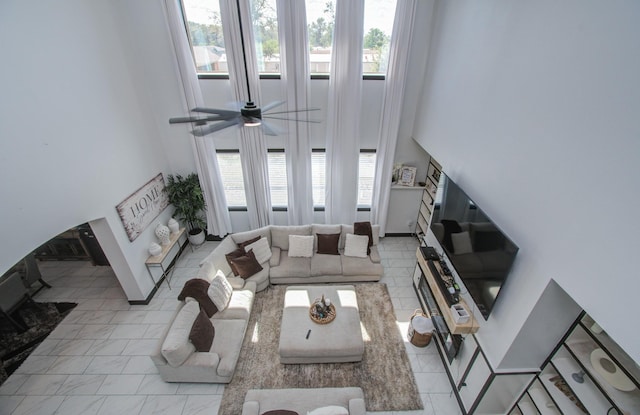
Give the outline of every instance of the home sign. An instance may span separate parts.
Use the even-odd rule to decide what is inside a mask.
[[[168,206],[169,202],[168,196],[165,190],[165,186],[162,173],[160,173],[128,197],[116,207],[119,215],[130,241],[134,241],[159,214]]]

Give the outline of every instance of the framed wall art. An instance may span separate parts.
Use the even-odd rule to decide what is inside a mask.
[[[122,202],[118,204],[116,208],[130,241],[134,241],[146,228],[169,204],[169,199],[165,189],[164,179],[162,173],[160,173],[133,193]]]
[[[399,184],[403,186],[414,186],[417,169],[416,167],[403,166],[400,170],[399,180]]]

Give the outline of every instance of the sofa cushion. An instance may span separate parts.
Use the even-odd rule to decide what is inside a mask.
[[[233,375],[242,346],[246,328],[246,321],[238,319],[213,319],[212,322],[214,326],[216,334],[210,351],[218,354],[220,360],[216,371],[218,375],[227,377]]]
[[[317,408],[309,412],[308,411],[308,415],[350,415],[347,409],[343,407],[335,405],[328,405],[330,406],[325,406]]]
[[[259,236],[262,236],[266,238],[270,244],[272,244],[271,237],[270,226],[267,226],[253,230],[234,233],[229,235],[236,245],[239,245],[247,241],[255,238]]]
[[[219,311],[224,310],[227,306],[232,295],[233,288],[227,279],[223,274],[222,271],[218,271],[212,280],[209,286],[207,293]]]
[[[196,300],[200,307],[200,308],[204,310],[208,317],[213,316],[218,311],[218,307],[216,305],[208,295],[208,290],[210,286],[209,282],[200,278],[193,278],[186,282],[177,298],[180,301],[185,301],[188,296]]]
[[[161,353],[167,361],[169,365],[175,367],[179,366],[195,351],[195,347],[189,340],[189,335],[194,322],[197,316],[201,312],[197,302],[191,301],[184,304],[179,311],[171,325],[163,343],[161,347]]]
[[[254,237],[245,241],[238,243],[238,247],[243,249],[247,247],[249,245],[254,243],[262,238],[262,236],[257,236],[255,237]],[[247,251],[246,248],[245,251]]]
[[[270,278],[275,279],[285,277],[305,277],[310,276],[311,270],[311,258],[293,257],[288,256],[288,251],[281,251],[280,265],[276,267],[272,267],[270,270]]]
[[[224,255],[234,276],[238,276],[239,272],[236,267],[232,260],[246,255],[246,252],[243,248],[239,247],[234,250]]]
[[[258,263],[252,249],[243,256],[231,259],[231,263],[235,266],[238,272],[240,277],[246,279],[257,273],[264,268]]]
[[[354,229],[353,225],[345,225],[341,225],[342,231],[342,236],[340,242],[340,249],[344,249],[344,245],[346,240],[346,234],[350,233],[354,234]],[[377,246],[379,243],[380,225],[372,225],[373,246]]]
[[[209,352],[215,335],[215,330],[211,322],[207,317],[205,312],[201,310],[197,316],[193,324],[189,335],[189,339],[194,346],[196,351],[201,352]]]
[[[311,225],[293,226],[275,226],[275,225],[271,227],[271,246],[277,247],[283,250],[289,250],[289,235],[311,235]]]
[[[255,284],[247,281],[245,288],[236,290],[233,291],[231,298],[227,306],[224,310],[217,313],[211,319],[236,319],[249,320],[250,314],[251,312],[255,294]]]
[[[369,255],[371,251],[370,248],[373,244],[373,240],[371,223],[368,221],[364,222],[354,222],[354,234],[359,235],[366,235],[368,238],[368,242],[367,255]]]
[[[311,259],[311,265],[310,274],[311,276],[332,275],[342,275],[342,263],[340,255],[319,254],[315,254]]]
[[[339,248],[339,243],[340,233],[330,234],[323,234],[319,233],[316,234],[317,240],[317,253],[320,254],[339,255],[338,246]]]
[[[342,275],[347,276],[359,275],[364,276],[368,275],[377,276],[381,276],[383,273],[383,267],[381,263],[374,263],[367,257],[363,258],[357,257],[349,257],[341,254],[342,270]]]
[[[314,236],[318,234],[333,234],[340,233],[342,238],[342,231],[342,227],[340,224],[336,225],[318,224],[312,224],[312,233]],[[317,236],[314,243],[314,253],[317,249]]]
[[[366,258],[367,254],[369,238],[365,235],[357,235],[348,233],[346,236],[346,240],[345,244],[344,255],[350,257],[357,257]]]
[[[293,257],[300,257],[311,258],[313,255],[313,245],[314,237],[310,235],[289,235],[289,247],[288,256]]]
[[[267,239],[263,237],[259,237],[258,240],[250,244],[244,246],[244,250],[247,252],[253,250],[254,253],[259,264],[263,264],[268,261],[269,261],[272,255],[271,247],[270,247]]]

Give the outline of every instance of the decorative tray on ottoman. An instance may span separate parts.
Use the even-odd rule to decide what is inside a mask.
[[[309,314],[312,321],[319,324],[327,324],[331,322],[335,319],[336,315],[336,307],[332,304],[326,305],[324,299],[316,299],[310,307],[309,310]]]

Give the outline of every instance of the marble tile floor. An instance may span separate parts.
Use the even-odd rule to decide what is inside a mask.
[[[52,414],[143,415],[153,414],[180,415],[216,414],[224,391],[224,385],[215,384],[169,383],[162,381],[148,355],[157,342],[163,328],[176,307],[177,288],[197,273],[199,262],[216,246],[217,242],[207,242],[193,251],[186,249],[177,264],[171,281],[173,290],[163,284],[149,305],[130,305],[111,267],[97,267],[82,261],[49,261],[40,263],[41,273],[54,288],[40,290],[35,301],[71,301],[79,304],[0,388],[0,415],[48,415]],[[456,415],[460,412],[433,340],[426,348],[415,347],[406,340],[409,319],[419,306],[411,281],[415,264],[416,239],[409,237],[382,237],[379,248],[386,272],[381,281],[387,284],[393,302],[399,329],[403,337],[424,405],[424,410],[407,412],[375,412],[381,415]]]

